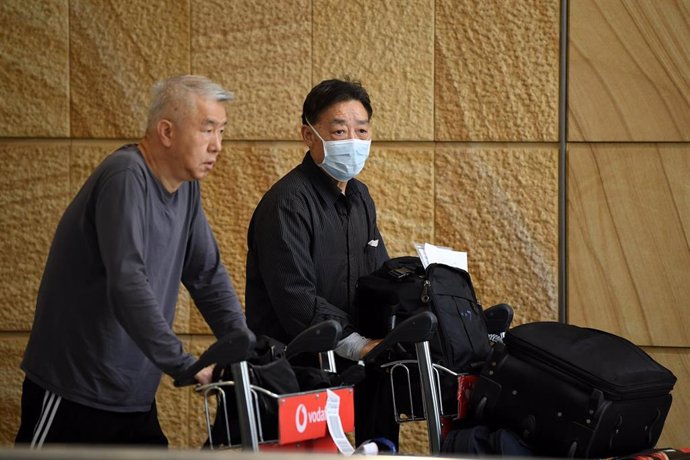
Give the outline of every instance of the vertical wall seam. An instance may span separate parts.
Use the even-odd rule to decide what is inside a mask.
[[[315,56],[314,51],[314,43],[315,39],[314,34],[315,27],[314,26],[315,19],[314,18],[314,1],[317,0],[312,0],[309,2],[311,21],[311,40],[310,47],[311,51],[310,64],[311,69],[310,70],[310,76],[311,80],[309,84],[309,88],[313,87],[316,83],[315,84],[314,65],[314,60]]]
[[[74,137],[73,137],[71,120],[72,108],[72,101],[71,90],[72,76],[71,55],[72,41],[71,18],[72,1],[68,0],[67,5],[67,50],[67,95],[68,99],[67,110],[67,123],[68,127],[67,132],[68,140],[68,163],[67,172],[68,170],[67,186],[68,192],[71,193],[72,187],[72,177],[73,153]]]
[[[558,227],[559,239],[559,255],[558,259],[559,273],[559,322],[568,323],[568,294],[567,251],[568,247],[567,236],[567,140],[568,132],[567,128],[568,92],[568,48],[569,0],[561,0],[560,22],[559,77],[559,183],[558,187],[559,203],[559,223]]]
[[[188,42],[189,47],[188,60],[188,70],[190,74],[195,74],[197,70],[193,68],[192,56],[193,50],[193,11],[192,0],[188,0],[188,15],[189,19],[188,24],[188,36],[189,44]]]
[[[436,17],[438,9],[437,0],[434,0],[433,5],[432,22],[433,20],[432,49],[432,108],[431,115],[433,148],[432,149],[432,196],[433,204],[432,208],[431,237],[432,244],[439,244],[436,240],[436,229],[437,199],[437,187],[436,174],[437,176],[436,164],[437,150],[438,144],[436,136],[436,119],[435,115],[436,107],[436,57],[437,17]]]

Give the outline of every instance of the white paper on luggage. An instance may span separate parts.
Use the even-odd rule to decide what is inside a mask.
[[[340,453],[349,457],[354,452],[354,448],[350,443],[345,434],[343,429],[339,414],[340,397],[334,392],[327,388],[327,401],[326,408],[327,424],[329,432]]]
[[[438,263],[462,269],[468,272],[468,267],[467,252],[456,251],[447,247],[438,246],[427,243],[422,244],[418,243],[415,243],[415,247],[422,263],[425,269],[432,263]]]

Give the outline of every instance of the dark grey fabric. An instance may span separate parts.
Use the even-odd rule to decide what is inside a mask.
[[[98,166],[66,210],[57,228],[40,287],[33,327],[22,365],[28,377],[42,387],[77,403],[106,410],[125,412],[150,410],[163,371],[175,377],[194,362],[172,330],[179,285],[181,280],[217,336],[245,323],[236,293],[220,259],[218,248],[202,209],[198,181],[186,182],[174,193],[168,193],[151,173],[136,145],[127,145],[112,154]]]

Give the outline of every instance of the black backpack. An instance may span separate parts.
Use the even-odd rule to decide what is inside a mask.
[[[424,310],[431,310],[439,320],[437,333],[430,343],[432,360],[455,372],[467,372],[478,371],[485,361],[491,349],[486,322],[482,307],[477,300],[470,276],[467,271],[440,264],[430,264],[425,271],[419,257],[404,256],[388,260],[374,273],[360,278],[357,284],[355,321],[359,333],[369,338],[382,338],[398,323]]]

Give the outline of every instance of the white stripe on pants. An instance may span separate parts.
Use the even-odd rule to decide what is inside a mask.
[[[35,428],[31,445],[31,449],[41,449],[43,444],[52,424],[53,420],[61,401],[62,397],[46,390],[44,397],[41,415],[40,415],[38,424]]]

